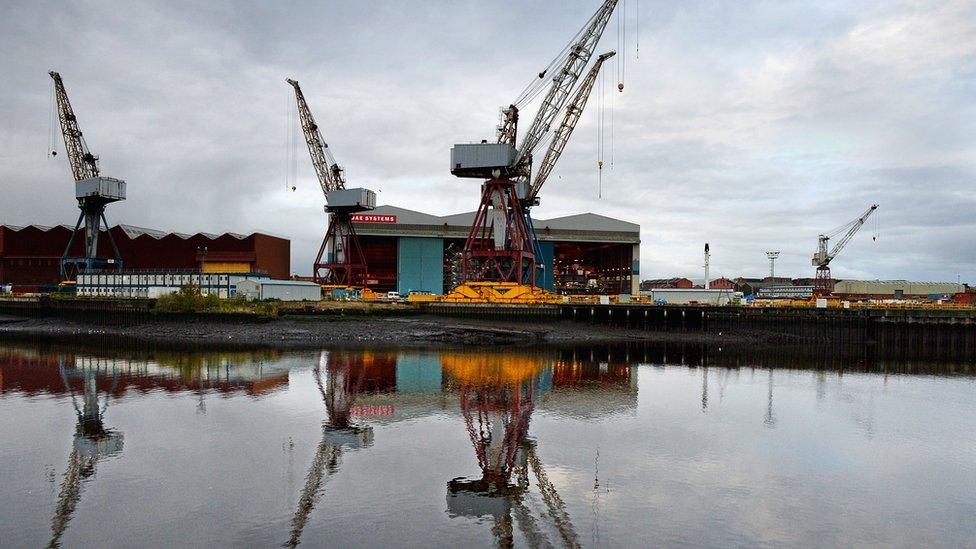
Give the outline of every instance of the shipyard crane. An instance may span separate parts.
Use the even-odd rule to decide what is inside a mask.
[[[371,190],[360,188],[347,189],[342,168],[337,164],[314,119],[298,82],[292,79],[285,80],[294,88],[301,124],[314,169],[326,200],[325,210],[329,217],[328,228],[313,265],[313,275],[319,284],[350,286],[365,286],[368,270],[364,253],[353,226],[353,214],[375,209],[375,193]]]
[[[812,258],[812,265],[817,267],[815,280],[814,295],[819,296],[829,295],[833,292],[834,286],[831,276],[829,264],[845,247],[878,207],[876,203],[867,209],[861,216],[825,234],[818,235],[818,248]],[[829,240],[839,235],[841,235],[832,248],[828,250]]]
[[[482,179],[481,200],[462,253],[462,283],[485,281],[536,285],[537,247],[535,236],[527,209],[538,202],[538,191],[561,154],[589,96],[596,72],[592,71],[593,81],[584,82],[566,112],[563,121],[549,147],[537,176],[538,186],[534,186],[531,178],[533,154],[549,134],[558,115],[564,108],[590,59],[617,4],[617,0],[605,0],[570,43],[550,66],[539,73],[539,80],[529,86],[512,105],[504,109],[496,143],[456,144],[451,150],[451,173],[457,177]],[[519,105],[534,98],[541,90],[535,87],[550,74],[551,82],[539,108],[520,144],[516,143],[519,115]],[[598,59],[596,71],[603,62],[614,54],[608,53]]]
[[[300,543],[302,534],[311,514],[322,495],[323,485],[328,477],[338,472],[343,452],[347,450],[357,450],[371,446],[373,441],[372,427],[355,425],[350,420],[351,409],[362,387],[367,355],[363,353],[342,352],[323,352],[318,363],[312,370],[321,396],[326,407],[327,419],[323,424],[322,438],[312,462],[293,519],[288,541],[284,542],[283,547],[295,547]],[[323,369],[328,372],[327,380],[323,382]]]
[[[126,200],[126,183],[121,180],[100,175],[97,157],[88,148],[69,100],[60,74],[50,70],[50,75],[54,82],[58,115],[70,168],[75,182],[76,199],[81,212],[61,259],[60,266],[61,279],[67,279],[72,275],[113,264],[117,270],[122,270],[122,259],[103,212],[108,203]],[[98,240],[103,222],[114,253],[114,259],[98,259]],[[70,257],[73,242],[82,222],[85,228],[84,257]]]

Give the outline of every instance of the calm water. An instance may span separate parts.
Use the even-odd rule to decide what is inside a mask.
[[[685,351],[653,354],[580,349],[491,354],[453,351],[335,351],[288,353],[165,353],[56,350],[7,346],[0,355],[0,546],[291,546],[489,546],[512,542],[519,546],[973,546],[976,540],[976,389],[971,364],[939,365],[894,364],[807,369],[799,358],[791,367],[763,368],[767,360],[693,352],[698,367],[683,366]]]

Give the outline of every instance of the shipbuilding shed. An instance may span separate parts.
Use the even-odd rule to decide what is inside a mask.
[[[476,212],[439,216],[389,205],[381,205],[371,212],[353,215],[353,225],[361,241],[369,270],[368,285],[379,291],[396,291],[405,295],[414,290],[442,294],[460,281],[460,256]],[[556,218],[533,220],[542,253],[541,266],[537,280],[540,286],[561,293],[637,294],[639,287],[639,261],[640,227],[636,224],[592,213],[584,213]]]

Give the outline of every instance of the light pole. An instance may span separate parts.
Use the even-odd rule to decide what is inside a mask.
[[[775,277],[774,265],[775,261],[780,255],[780,251],[767,251],[766,254],[769,260],[769,270],[770,274],[769,275],[771,279]]]

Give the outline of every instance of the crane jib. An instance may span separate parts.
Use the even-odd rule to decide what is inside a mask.
[[[592,17],[575,44],[545,97],[518,150],[516,165],[531,157],[534,149],[549,130],[554,119],[562,109],[593,53],[617,4],[617,0],[606,0]]]

